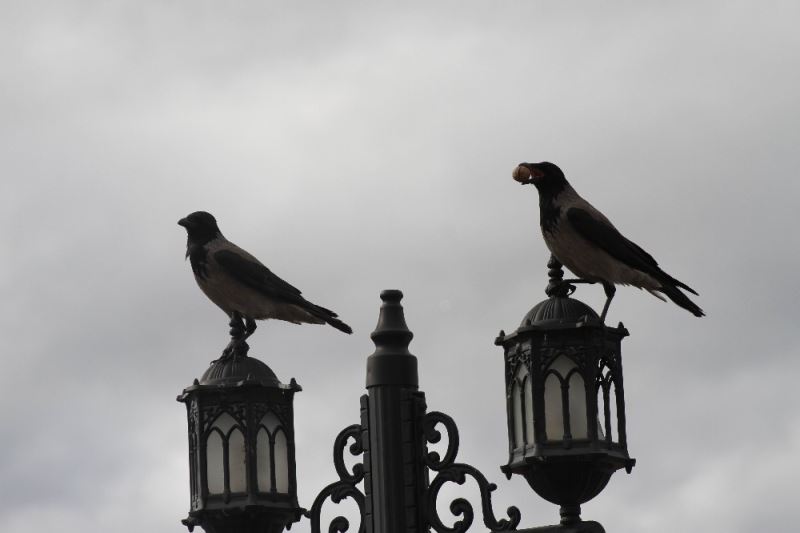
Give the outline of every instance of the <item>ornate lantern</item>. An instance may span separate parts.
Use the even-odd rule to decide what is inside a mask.
[[[560,263],[551,258],[550,283],[546,291],[549,298],[531,308],[516,331],[508,335],[501,331],[495,343],[504,348],[509,445],[509,462],[501,468],[506,475],[521,474],[540,497],[561,506],[561,525],[553,528],[570,527],[570,531],[604,531],[598,523],[580,521],[580,505],[600,493],[616,470],[624,467],[629,473],[635,462],[627,452],[621,350],[621,340],[629,334],[621,323],[615,328],[605,326],[590,307],[568,296],[575,288],[564,281]]]
[[[302,388],[292,379],[289,385],[281,384],[270,368],[262,362],[246,355],[247,345],[243,341],[232,356],[213,361],[202,377],[184,390],[177,400],[187,404],[191,499],[189,517],[182,522],[192,531],[197,524],[209,533],[260,533],[279,532],[292,523],[298,521],[302,512],[297,503],[296,488],[296,470],[293,419],[293,395]]]

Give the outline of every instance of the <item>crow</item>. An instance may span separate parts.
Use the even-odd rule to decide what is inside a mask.
[[[297,324],[305,323],[320,324],[326,323],[347,334],[353,333],[351,327],[339,320],[333,311],[314,304],[303,298],[300,291],[273,273],[256,258],[226,239],[220,231],[216,219],[209,213],[197,210],[177,222],[188,231],[186,256],[190,261],[196,282],[208,298],[225,312],[231,318],[231,326],[238,324],[245,334],[235,341],[242,343],[256,330],[256,320],[277,319]],[[233,340],[222,356],[230,356],[236,347]]]
[[[602,283],[607,298],[601,316],[601,321],[605,321],[609,306],[616,290],[615,284],[632,285],[645,290],[662,300],[666,301],[661,294],[665,295],[676,304],[701,318],[705,313],[680,290],[682,289],[696,295],[696,291],[663,271],[654,258],[640,247],[622,235],[607,218],[579,195],[567,181],[561,169],[552,162],[521,163],[515,168],[512,177],[521,184],[532,184],[539,190],[540,224],[545,243],[555,258],[581,279],[564,282]]]

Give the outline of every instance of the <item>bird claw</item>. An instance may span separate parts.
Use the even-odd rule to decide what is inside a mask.
[[[547,296],[569,297],[576,291],[576,287],[567,281],[563,280],[556,281],[552,280],[545,290]]]

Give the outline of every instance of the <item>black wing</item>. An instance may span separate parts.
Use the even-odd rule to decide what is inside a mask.
[[[292,303],[305,304],[309,303],[301,295],[301,291],[280,278],[263,265],[252,261],[230,250],[221,250],[212,255],[220,266],[242,283],[268,296],[280,298]]]
[[[664,274],[653,257],[636,244],[626,238],[612,226],[595,218],[588,212],[579,208],[570,208],[566,214],[569,222],[583,238],[600,248],[616,259],[631,267],[648,274],[658,277]]]
[[[579,234],[588,241],[602,249],[613,257],[629,266],[652,276],[663,284],[671,283],[696,295],[698,294],[694,289],[669,275],[660,268],[654,258],[640,247],[626,238],[612,226],[591,216],[587,211],[577,208],[570,208],[567,212],[567,218]],[[702,311],[697,307],[698,316],[702,316]],[[667,293],[668,296],[678,303],[674,297]],[[682,307],[690,308],[680,303]]]

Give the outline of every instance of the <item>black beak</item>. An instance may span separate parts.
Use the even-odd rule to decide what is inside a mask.
[[[185,218],[181,218],[177,223],[178,225],[183,226],[183,227],[188,229],[188,224],[189,226],[188,220]]]

